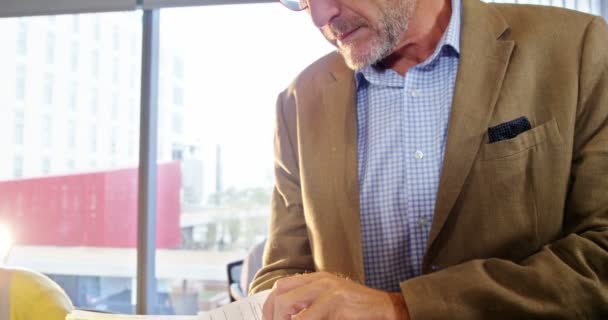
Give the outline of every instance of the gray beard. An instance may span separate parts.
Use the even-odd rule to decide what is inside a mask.
[[[396,0],[396,8],[388,8],[388,5],[384,8],[383,17],[374,30],[376,34],[371,44],[371,47],[364,52],[355,52],[352,47],[347,46],[343,47],[338,47],[338,51],[340,52],[349,68],[356,70],[378,63],[390,55],[395,49],[403,34],[407,31],[416,6],[417,0]]]

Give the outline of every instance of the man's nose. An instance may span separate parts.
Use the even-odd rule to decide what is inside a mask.
[[[308,0],[309,11],[313,21],[316,27],[320,28],[328,24],[332,19],[340,14],[340,5],[339,0]]]

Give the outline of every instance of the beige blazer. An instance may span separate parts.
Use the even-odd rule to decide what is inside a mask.
[[[463,0],[463,18],[460,62],[449,125],[447,143],[434,216],[420,277],[402,282],[401,289],[413,319],[608,319],[608,28],[603,19],[557,8],[482,3],[478,0]],[[270,288],[277,279],[297,273],[317,271],[337,272],[364,283],[357,169],[356,93],[353,73],[338,54],[332,53],[307,68],[278,99],[276,138],[276,176],[270,232],[265,257],[265,264],[252,285],[254,291]],[[487,128],[520,117],[527,116],[534,128],[510,140],[488,145]]]

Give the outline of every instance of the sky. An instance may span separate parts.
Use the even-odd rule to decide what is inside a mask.
[[[185,75],[186,134],[202,144],[206,174],[206,190],[213,184],[215,174],[208,170],[214,166],[215,144],[222,144],[224,187],[247,187],[268,186],[272,184],[272,146],[275,112],[275,103],[277,95],[284,90],[295,76],[309,64],[334,49],[314,26],[307,13],[289,11],[278,3],[214,6],[162,9],[160,18],[161,42],[164,50],[173,50],[184,58]]]

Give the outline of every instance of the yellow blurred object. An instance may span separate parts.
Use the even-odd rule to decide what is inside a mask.
[[[0,268],[0,310],[0,320],[65,320],[66,315],[73,309],[72,303],[61,287],[47,277],[39,273],[33,271],[22,269]]]

